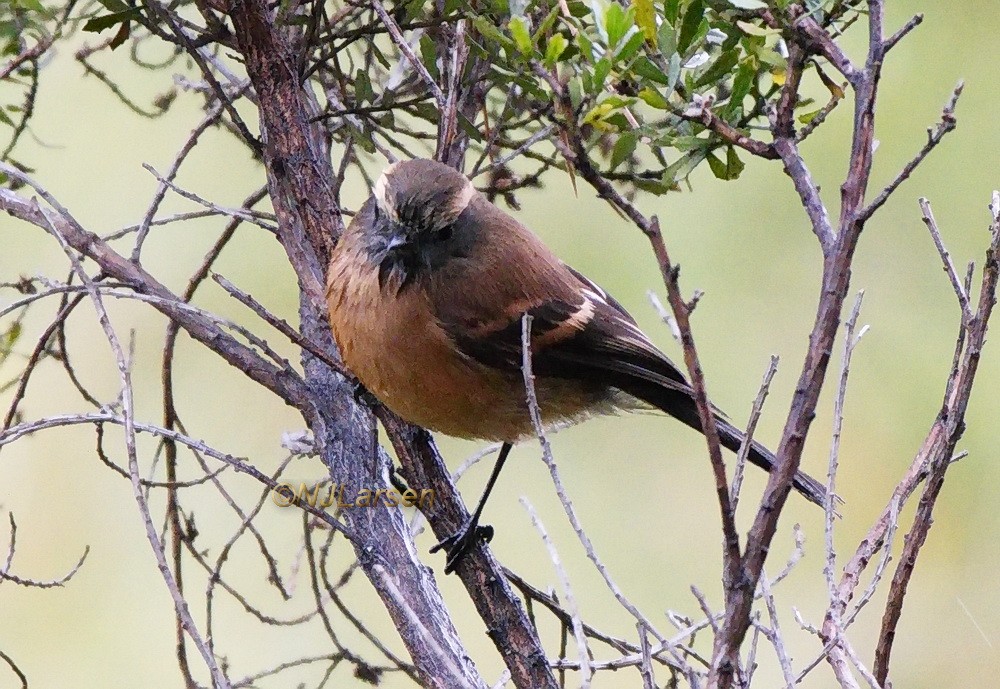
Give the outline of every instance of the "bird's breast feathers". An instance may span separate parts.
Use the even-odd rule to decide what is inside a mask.
[[[520,366],[494,367],[466,353],[440,322],[425,289],[407,289],[396,293],[390,285],[380,288],[377,269],[346,246],[339,246],[330,267],[327,294],[331,325],[344,362],[368,390],[393,411],[413,423],[457,437],[505,441],[514,441],[533,434]],[[601,408],[602,394],[591,386],[572,380],[537,379],[536,388],[545,423],[576,420],[595,412],[612,411]],[[489,333],[480,330],[478,334],[489,338]],[[571,309],[570,319],[579,310]]]

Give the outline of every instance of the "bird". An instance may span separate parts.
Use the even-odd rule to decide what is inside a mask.
[[[530,229],[486,199],[463,173],[438,161],[417,158],[390,164],[378,178],[371,192],[334,247],[327,276],[326,295],[331,328],[344,364],[376,399],[408,422],[450,436],[503,443],[487,485],[470,519],[431,550],[447,550],[446,572],[451,572],[478,541],[492,538],[492,528],[478,524],[486,501],[514,443],[535,435],[522,370],[522,317],[531,315],[530,349],[536,397],[543,424],[551,426],[624,410],[656,408],[699,432],[702,426],[690,383],[665,354],[658,349],[621,304],[590,279],[560,260]],[[735,452],[744,444],[744,434],[716,410],[715,423],[721,445]],[[813,503],[825,504],[825,486],[799,471],[792,485]],[[751,441],[748,461],[771,471],[777,459],[763,444]]]

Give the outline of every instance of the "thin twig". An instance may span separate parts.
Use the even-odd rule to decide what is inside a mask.
[[[859,212],[858,216],[862,221],[868,218],[884,204],[892,194],[913,172],[937,146],[945,136],[956,128],[957,122],[955,115],[955,110],[964,87],[964,82],[960,81],[955,88],[949,101],[943,109],[940,121],[936,127],[928,129],[928,141],[921,149],[901,170],[896,176],[879,194],[869,205]]]
[[[776,373],[779,361],[779,356],[771,355],[768,368],[764,375],[756,397],[753,403],[743,442],[737,455],[730,491],[732,508],[735,512],[738,506],[740,492],[746,464],[752,444],[753,438],[771,382]]]
[[[824,568],[830,599],[835,595],[834,573],[836,565],[836,554],[834,542],[834,527],[836,515],[835,493],[844,415],[844,406],[846,398],[851,358],[861,335],[856,338],[854,334],[862,303],[864,291],[860,290],[845,325],[844,344],[839,385],[834,403],[833,420],[833,428],[829,455],[827,481],[827,493],[824,507],[825,513],[824,527],[826,555],[826,562]]]
[[[968,293],[958,275],[950,255],[945,246],[929,202],[926,198],[922,197],[918,200],[922,214],[922,218],[929,232],[941,259],[946,273],[950,281],[959,303],[964,324],[970,324],[974,314],[972,313]]]
[[[404,36],[399,26],[385,8],[380,0],[371,0],[371,5],[392,37],[394,43],[412,67],[419,75],[433,96],[439,109],[444,110],[446,106],[446,99],[438,84],[430,74],[419,57],[415,54]]]
[[[162,543],[156,533],[140,479],[136,446],[136,434],[131,377],[131,366],[104,305],[102,296],[82,266],[75,253],[45,210],[39,209],[48,221],[48,229],[60,244],[78,276],[87,289],[98,316],[98,320],[112,350],[120,376],[126,451],[128,455],[129,473],[131,477],[133,493],[143,519],[146,535],[158,564],[161,576],[173,599],[176,615],[183,620],[184,629],[200,652],[216,686],[220,689],[229,689],[229,682],[207,645],[190,614],[187,603],[177,586],[166,559]]]
[[[786,689],[795,689],[795,677],[787,651],[786,645],[780,629],[777,610],[769,579],[766,572],[762,571],[759,583],[762,596],[769,616],[771,628],[768,637],[774,648],[784,677]]]
[[[533,418],[533,423],[537,423],[537,432],[542,448],[542,458],[548,468],[558,496],[573,529],[584,548],[588,557],[601,575],[609,589],[621,605],[660,642],[665,643],[666,639],[651,622],[632,602],[628,600],[611,577],[606,567],[597,555],[592,542],[582,526],[560,478],[547,437],[541,424],[541,420]],[[530,354],[530,341],[525,345],[525,323],[528,323],[527,331],[530,335],[530,314],[525,314],[522,321],[522,348]],[[533,381],[526,380],[527,394],[533,395]],[[687,665],[679,655],[673,653],[675,661],[682,666]],[[537,397],[534,404],[537,410]]]

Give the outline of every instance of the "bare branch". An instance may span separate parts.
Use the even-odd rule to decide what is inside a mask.
[[[791,138],[779,138],[774,145],[784,165],[786,173],[790,176],[802,202],[804,208],[811,222],[812,230],[819,240],[825,253],[832,250],[835,240],[835,236],[827,210],[821,199],[818,187],[815,183],[799,151],[797,143]]]
[[[225,333],[215,324],[183,307],[182,302],[150,274],[113,250],[101,239],[84,229],[52,198],[16,168],[0,162],[0,171],[29,184],[59,210],[59,216],[49,218],[70,246],[96,262],[105,274],[126,284],[138,292],[158,298],[153,305],[170,318],[177,321],[195,338],[223,357],[227,362],[245,372],[250,378],[263,385],[293,406],[308,409],[308,392],[295,377],[269,363],[252,350]],[[0,208],[13,216],[46,229],[50,223],[37,207],[7,189],[0,189]]]
[[[98,315],[98,320],[112,350],[117,366],[121,382],[121,392],[126,446],[129,470],[134,495],[146,529],[146,535],[158,564],[161,575],[172,597],[177,616],[181,619],[184,629],[198,649],[211,674],[214,684],[221,689],[229,689],[229,682],[208,648],[188,610],[187,602],[178,588],[165,557],[163,546],[153,526],[149,505],[144,496],[139,472],[135,441],[136,432],[134,424],[133,394],[131,380],[131,365],[112,325],[102,297],[54,220],[36,204],[35,208],[44,218],[48,230],[58,241],[88,293]],[[57,219],[65,222],[64,216]]]
[[[746,429],[743,443],[737,455],[731,488],[732,510],[737,510],[744,471],[758,421],[773,378],[777,371],[779,360],[777,356],[771,355],[768,368],[764,375],[757,395],[753,403]]]
[[[928,471],[925,488],[918,505],[912,528],[904,540],[903,550],[891,583],[875,656],[874,676],[879,686],[883,686],[888,678],[890,656],[907,588],[915,567],[918,553],[926,540],[933,521],[933,511],[958,442],[965,429],[964,418],[992,310],[996,302],[997,283],[1000,278],[1000,194],[994,192],[992,210],[991,241],[984,264],[978,308],[971,318],[963,320],[962,329],[967,331],[967,340],[959,367],[952,370],[951,375],[955,382],[934,426],[942,429],[941,442],[922,460]],[[922,209],[926,204],[926,200],[922,200]]]
[[[956,128],[955,110],[964,87],[964,82],[960,81],[954,90],[951,98],[943,110],[941,120],[935,128],[928,128],[928,140],[921,150],[909,161],[897,175],[879,194],[872,202],[859,213],[859,219],[864,220],[868,218],[883,205],[897,188],[908,178],[945,136]]]
[[[885,40],[885,51],[887,52],[893,48],[915,28],[923,22],[925,16],[921,13],[917,13],[889,38]]]
[[[11,569],[16,549],[16,541],[17,527],[13,512],[8,514],[10,525],[10,534],[7,557],[3,565],[0,569],[0,582],[7,580],[19,585],[31,588],[47,588],[60,587],[73,578],[82,567],[90,552],[89,546],[85,547],[83,553],[76,564],[62,577],[52,580],[40,580],[21,576],[11,573]]]
[[[371,0],[371,6],[378,15],[392,38],[393,42],[404,56],[412,68],[420,77],[433,96],[439,109],[444,110],[448,107],[446,99],[440,87],[427,70],[420,58],[416,55],[403,34],[399,26],[385,8],[380,0]]]
[[[839,462],[840,444],[843,426],[844,407],[846,398],[851,359],[854,351],[862,335],[855,338],[855,330],[861,307],[864,294],[863,290],[858,292],[855,302],[845,325],[844,344],[839,385],[834,403],[832,440],[829,455],[827,479],[827,495],[825,508],[825,529],[826,563],[823,570],[827,581],[829,595],[832,601],[835,594],[834,575],[836,564],[836,554],[834,542],[836,479]]]
[[[974,315],[971,309],[968,293],[957,273],[951,257],[944,244],[929,202],[926,198],[922,197],[918,200],[921,210],[923,220],[930,234],[944,265],[944,269],[951,283],[957,297],[961,311],[963,323],[971,324]]]
[[[591,540],[584,529],[569,498],[558,472],[550,447],[539,417],[533,420],[536,424],[536,431],[542,447],[542,458],[550,472],[556,491],[568,519],[589,558],[618,602],[662,644],[667,644],[667,640],[652,623],[624,594],[613,580],[606,566],[599,558]],[[679,667],[687,667],[687,663],[670,647],[669,649]],[[532,405],[533,393],[533,383],[529,386],[526,378],[527,392],[530,410]],[[526,347],[522,339],[522,347],[530,354],[530,341]],[[524,322],[530,323],[530,316],[525,313]],[[533,403],[537,412],[537,398]],[[527,369],[523,369],[530,373],[530,365]]]

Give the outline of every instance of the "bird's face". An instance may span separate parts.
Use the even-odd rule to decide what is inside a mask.
[[[379,281],[382,288],[391,287],[398,292],[439,268],[453,258],[466,255],[474,236],[474,227],[463,215],[476,193],[470,181],[460,173],[436,161],[417,159],[393,164],[382,173],[375,185],[367,217],[362,226],[370,259],[379,267]]]

